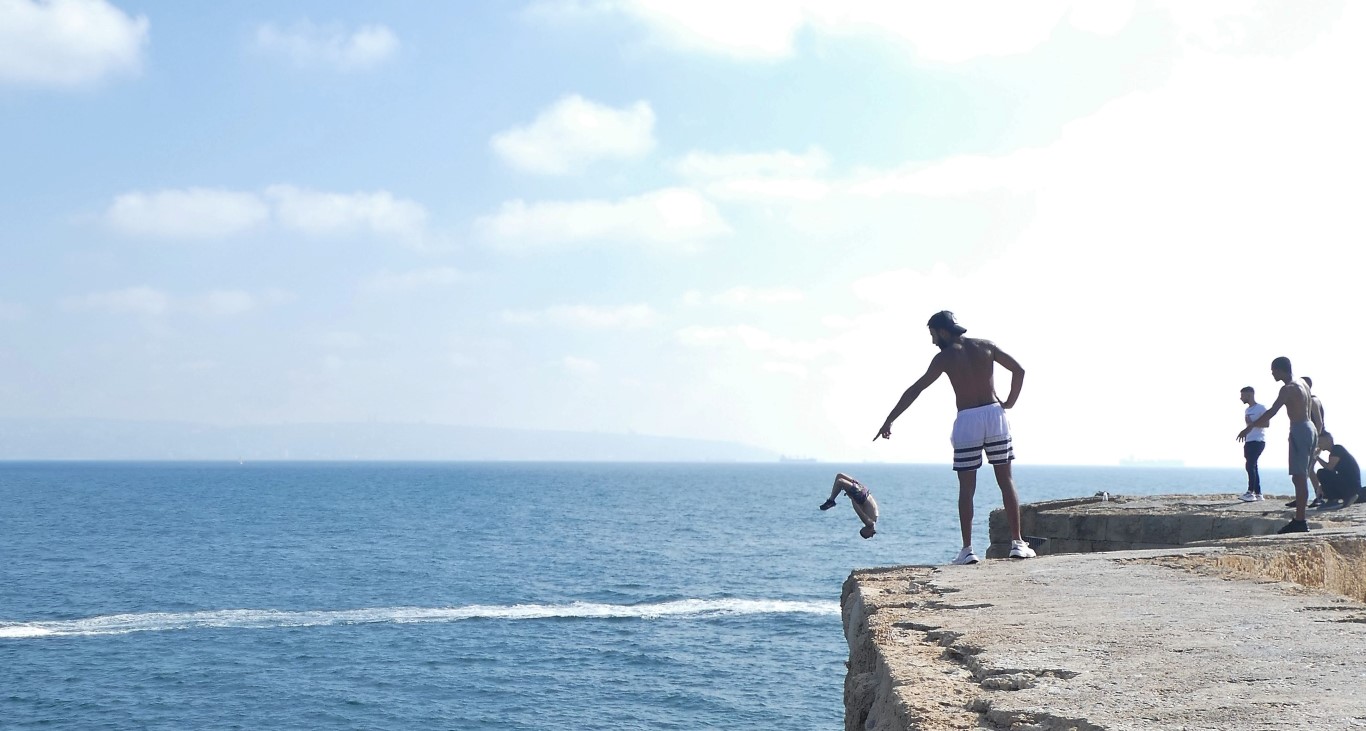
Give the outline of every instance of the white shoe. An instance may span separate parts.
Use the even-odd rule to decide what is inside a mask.
[[[1256,495],[1255,493],[1255,501],[1263,501],[1264,497],[1261,493],[1257,493]]]
[[[1258,500],[1259,496],[1249,491],[1241,495],[1239,499],[1244,502],[1252,502]]]
[[[1009,555],[1012,558],[1016,558],[1020,559],[1036,557],[1036,553],[1026,542],[1018,540],[1012,540]]]
[[[951,563],[954,565],[968,565],[978,563],[980,559],[973,551],[972,546],[965,546],[960,551],[955,559]]]

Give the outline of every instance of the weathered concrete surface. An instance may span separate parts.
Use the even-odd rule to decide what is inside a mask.
[[[1040,554],[1153,549],[1240,537],[1274,534],[1292,515],[1283,505],[1289,496],[1271,497],[1259,502],[1243,503],[1234,495],[1166,495],[1137,497],[1113,495],[1105,499],[1094,497],[1050,501],[1023,505],[1021,509],[1021,528],[1025,535],[1046,537],[1050,541],[1038,549]],[[1010,536],[1003,512],[997,509],[990,515],[988,559],[1008,556]],[[1308,517],[1312,524],[1328,525],[1353,522],[1356,509],[1323,511],[1311,510]]]
[[[845,691],[847,729],[983,729],[1109,731],[1169,729],[1366,729],[1366,560],[1366,506],[1344,510],[1310,514],[1315,533],[1225,540],[1173,549],[1046,556],[1025,561],[987,560],[975,566],[901,567],[855,571],[844,586],[844,619],[851,652]],[[1281,504],[1249,503],[1274,512],[1279,525],[1289,516]],[[1152,508],[1160,516],[1173,503],[1159,500]]]

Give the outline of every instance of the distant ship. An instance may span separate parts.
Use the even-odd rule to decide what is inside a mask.
[[[818,461],[815,457],[803,457],[784,455],[780,455],[778,461],[782,463],[814,463]]]

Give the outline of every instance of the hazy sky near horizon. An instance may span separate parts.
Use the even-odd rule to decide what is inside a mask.
[[[1366,5],[1311,1],[839,2],[824,0],[546,0],[460,3],[252,2],[213,4],[121,0],[0,0],[0,416],[179,420],[227,425],[371,420],[641,433],[726,440],[832,460],[950,462],[951,391],[945,378],[897,421],[891,442],[871,442],[884,416],[935,353],[923,324],[936,309],[953,309],[973,336],[992,338],[1029,370],[1013,421],[1020,460],[1052,464],[1111,464],[1125,457],[1239,466],[1240,386],[1274,399],[1269,360],[1284,354],[1315,381],[1338,441],[1366,453],[1360,334],[1366,111],[1359,76],[1366,63]],[[1262,472],[1284,472],[1284,417],[1278,417]]]

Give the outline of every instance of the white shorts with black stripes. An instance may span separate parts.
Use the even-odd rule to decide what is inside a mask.
[[[998,402],[960,411],[955,420],[951,437],[954,450],[954,471],[978,470],[982,463],[982,451],[986,452],[988,462],[994,465],[1007,463],[1014,459],[1011,435],[1004,408]]]

